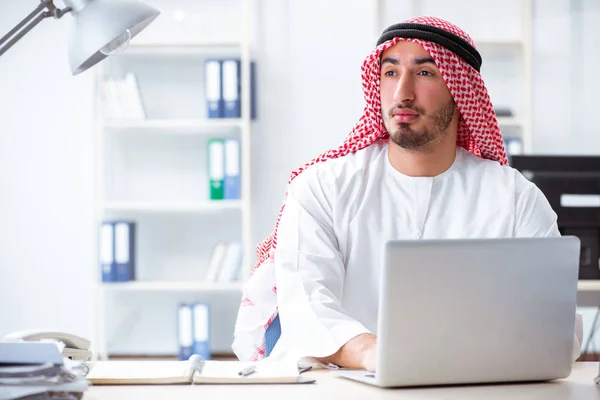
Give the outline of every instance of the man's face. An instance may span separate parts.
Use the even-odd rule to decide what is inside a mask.
[[[427,51],[415,42],[401,41],[383,52],[381,60],[381,80],[380,89],[382,113],[386,128],[393,142],[406,149],[413,150],[418,150],[432,147],[447,133],[451,123],[460,116],[451,94],[433,60]]]

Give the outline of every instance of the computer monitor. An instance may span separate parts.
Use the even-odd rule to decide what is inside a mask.
[[[518,170],[541,190],[558,216],[558,227],[562,235],[574,235],[580,238],[581,244],[579,279],[600,279],[600,262],[599,258],[600,238],[600,156],[532,155],[512,155],[510,165]]]

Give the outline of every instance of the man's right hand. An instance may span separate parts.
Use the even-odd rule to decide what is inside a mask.
[[[375,372],[376,364],[376,350],[377,336],[366,333],[357,336],[350,340],[345,344],[335,353],[332,356],[316,359],[322,362],[335,364],[341,367],[357,369],[364,369]]]
[[[377,361],[376,345],[375,345],[371,348],[367,349],[362,363],[363,367],[362,368],[375,373]]]

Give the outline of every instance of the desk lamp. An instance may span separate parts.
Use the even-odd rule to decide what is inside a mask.
[[[4,53],[40,22],[46,18],[52,17],[59,19],[68,12],[74,17],[70,39],[68,52],[71,74],[76,75],[86,70],[108,56],[123,50],[127,47],[129,41],[145,28],[159,15],[159,11],[143,3],[133,0],[63,0],[65,8],[61,9],[55,6],[53,0],[42,0],[37,8],[0,40],[0,56]]]

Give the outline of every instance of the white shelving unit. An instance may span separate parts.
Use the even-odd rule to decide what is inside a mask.
[[[97,117],[95,141],[96,205],[95,214],[97,227],[106,219],[127,219],[136,221],[136,280],[127,282],[102,283],[99,257],[94,273],[95,300],[93,345],[98,359],[107,359],[110,355],[109,342],[115,340],[107,326],[117,323],[111,320],[114,306],[111,296],[164,295],[186,299],[190,296],[228,296],[233,304],[238,300],[245,281],[251,272],[254,249],[251,239],[250,197],[251,191],[250,173],[251,161],[250,139],[252,123],[250,116],[250,80],[252,0],[240,0],[242,20],[240,40],[163,41],[132,43],[126,51],[107,59],[97,71]],[[204,59],[235,56],[241,60],[241,119],[207,119],[204,95]],[[235,137],[240,139],[241,200],[209,200],[207,165],[207,139],[219,137]],[[109,119],[102,98],[102,84],[105,79],[128,73],[136,73],[143,102],[154,103],[146,108],[146,119]],[[202,280],[213,247],[218,241],[240,240],[244,255],[240,280],[233,282],[207,282]],[[176,312],[175,308],[168,323],[174,324]],[[145,91],[145,84],[152,88]],[[171,347],[176,350],[176,341]]]
[[[520,36],[513,38],[503,38],[495,40],[485,39],[480,40],[474,39],[478,50],[482,53],[484,64],[482,71],[485,79],[494,80],[494,75],[486,75],[486,55],[498,59],[503,58],[507,60],[513,59],[517,63],[516,77],[519,83],[515,97],[519,97],[515,103],[514,116],[498,116],[499,125],[505,139],[518,138],[522,139],[522,153],[528,153],[532,151],[532,46],[532,25],[533,21],[532,10],[532,0],[518,0],[519,11],[517,16]],[[492,102],[495,106],[495,100],[492,93]]]
[[[156,292],[160,291],[175,292],[191,292],[202,291],[225,292],[230,291],[237,293],[243,289],[243,283],[239,282],[222,283],[204,282],[167,281],[147,281],[145,282],[133,281],[131,282],[125,282],[118,285],[108,285],[103,289],[106,291],[140,291],[151,291]]]

